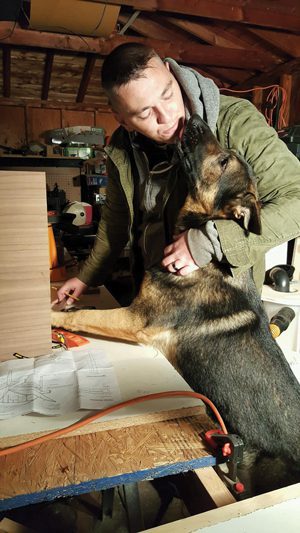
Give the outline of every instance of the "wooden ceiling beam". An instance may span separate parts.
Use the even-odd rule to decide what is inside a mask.
[[[280,77],[284,74],[300,74],[300,59],[297,58],[278,66],[268,72],[262,73],[251,78],[244,82],[233,87],[233,88],[244,89],[252,88],[255,86],[263,86],[276,83],[275,79],[279,81]]]
[[[95,64],[96,60],[96,56],[91,56],[90,54],[87,58],[84,70],[82,76],[77,96],[76,100],[77,104],[83,102],[91,77]],[[99,79],[99,83],[100,85],[100,81]]]
[[[52,69],[54,56],[54,52],[50,50],[50,52],[48,49],[46,56],[45,63],[43,80],[42,89],[42,94],[41,96],[42,100],[48,100],[49,91],[51,78]]]
[[[163,57],[169,56],[181,62],[188,64],[208,65],[213,66],[228,67],[241,66],[241,51],[238,49],[232,49],[221,47],[215,47],[208,45],[198,45],[193,47],[159,39],[114,35],[106,39],[102,38],[92,38],[88,37],[82,38],[78,36],[58,34],[47,32],[42,32],[31,30],[24,30],[16,26],[13,34],[3,39],[4,43],[18,46],[44,48],[56,50],[64,50],[76,52],[84,52],[93,53],[101,55],[108,55],[114,48],[120,44],[130,42],[140,42],[153,47]],[[269,55],[262,52],[253,53],[252,51],[244,50],[243,53],[242,64],[244,69],[252,69],[260,71],[268,70],[273,67],[274,63],[271,63]],[[8,26],[6,22],[0,22],[0,34],[7,32]]]
[[[300,58],[300,35],[290,34],[285,32],[268,30],[263,29],[251,28],[250,32],[255,36],[253,37],[258,37],[266,43],[270,43],[279,50],[284,52],[295,58]]]
[[[227,36],[223,36],[222,32],[216,31],[215,27],[212,25],[173,17],[166,17],[165,21],[166,20],[175,26],[200,39],[203,40],[209,44],[215,46],[221,46],[231,48],[245,48],[245,44],[244,41],[240,42],[237,40],[233,43],[233,39],[228,39]]]
[[[204,18],[216,19],[224,21],[238,22],[246,24],[296,31],[300,31],[300,3],[293,0],[256,0],[199,0],[196,2],[192,0],[152,0],[108,0],[111,5],[129,6],[136,10],[143,11],[158,11],[203,17]],[[102,3],[108,3],[103,0],[92,0],[93,2]]]
[[[289,59],[285,53],[279,51],[274,52],[271,45],[269,48],[267,43],[262,43],[260,37],[255,37],[249,29],[241,25],[234,25],[227,23],[222,23],[218,21],[202,23],[194,22],[182,19],[178,19],[174,17],[168,17],[165,19],[177,27],[178,27],[208,43],[214,46],[219,46],[238,49],[250,49],[263,52],[269,58],[270,62],[274,62]]]
[[[173,30],[172,25],[173,18],[170,22],[170,28],[162,23],[167,20],[165,17],[161,18],[151,15],[151,18],[140,16],[139,19],[132,23],[132,28],[137,32],[145,36],[154,35],[154,34],[159,38],[164,38],[172,42],[180,42],[183,47],[188,48],[192,48],[194,53],[196,52],[199,45],[194,39],[188,38],[184,31],[182,35],[177,31],[175,25]],[[199,64],[197,66],[193,65],[194,68],[204,76],[212,78],[218,86],[228,86],[241,80],[243,81],[252,74],[242,70],[235,70],[230,68],[213,67],[205,68],[202,64],[200,69]],[[122,23],[126,23],[127,17],[122,15],[118,17]],[[234,73],[233,77],[230,76]]]
[[[107,112],[108,114],[109,110],[106,98],[103,98],[101,102],[99,97],[95,102],[84,103],[80,103],[61,101],[45,101],[37,99],[31,98],[20,98],[16,97],[12,98],[0,98],[0,105],[7,106],[18,107],[41,108],[53,109],[76,110],[102,112]]]
[[[11,50],[10,46],[4,46],[3,49],[3,96],[7,98],[11,97],[10,96],[11,90]]]

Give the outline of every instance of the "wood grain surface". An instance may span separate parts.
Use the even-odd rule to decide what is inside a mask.
[[[189,469],[189,463],[193,466],[193,461],[198,459],[198,467],[202,458],[205,462],[204,466],[209,466],[210,454],[199,435],[213,426],[205,413],[195,416],[119,428],[54,440],[18,453],[0,459],[0,498],[4,499],[57,489],[60,494],[64,488],[102,479],[106,480],[106,487],[109,486],[108,478],[119,479],[112,484],[121,484],[133,478],[135,473],[148,472],[148,477],[155,477],[161,468],[164,472],[170,465],[175,465],[171,473]],[[144,473],[142,478],[147,478]]]
[[[40,172],[0,171],[0,178],[0,329],[1,339],[0,362],[13,357],[13,353],[18,352],[27,356],[34,356],[49,353],[51,349],[49,268],[49,255],[47,221],[45,174]]]

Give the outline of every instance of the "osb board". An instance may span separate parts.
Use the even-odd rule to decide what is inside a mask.
[[[158,468],[207,457],[209,454],[199,434],[213,427],[205,414],[199,416],[177,419],[134,426],[54,440],[9,456],[0,458],[0,498],[6,499],[19,495],[30,494],[55,488],[61,488],[99,479],[114,477],[151,469]]]
[[[193,407],[185,407],[178,409],[169,410],[146,413],[140,415],[128,416],[117,418],[109,418],[106,420],[100,419],[92,423],[90,423],[67,434],[67,437],[105,431],[114,429],[139,425],[151,422],[151,423],[197,415],[205,414],[205,406],[195,406]],[[50,430],[48,431],[35,431],[34,433],[30,433],[7,436],[0,436],[0,449],[7,448],[34,439],[51,432]],[[63,434],[60,438],[66,438]]]
[[[17,352],[29,356],[34,356],[49,353],[51,346],[49,272],[49,255],[47,221],[45,173],[36,172],[0,171],[0,325],[1,345],[0,360],[5,360],[13,357],[13,353]]]

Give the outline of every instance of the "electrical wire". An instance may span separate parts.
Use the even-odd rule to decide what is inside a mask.
[[[191,397],[199,399],[209,406],[217,419],[223,433],[228,434],[228,432],[224,422],[219,412],[213,403],[205,396],[199,393],[192,391],[166,391],[164,392],[154,393],[133,398],[119,403],[109,407],[88,417],[78,421],[66,427],[46,434],[36,438],[16,445],[11,447],[0,450],[0,457],[7,456],[24,450],[51,440],[59,436],[63,436],[92,422],[124,407],[150,400],[159,399],[169,397]]]
[[[285,116],[287,101],[287,94],[285,88],[277,84],[272,85],[263,86],[257,86],[253,88],[242,90],[236,90],[222,87],[219,91],[225,91],[233,93],[245,93],[264,90],[270,89],[270,90],[266,98],[266,108],[263,114],[265,117],[267,122],[270,126],[274,126],[275,120],[274,114],[279,106],[277,129],[280,129],[286,126]]]

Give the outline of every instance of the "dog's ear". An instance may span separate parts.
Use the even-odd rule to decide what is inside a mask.
[[[232,213],[234,217],[241,220],[242,224],[246,231],[260,235],[261,233],[260,205],[259,201],[257,200],[256,195],[248,191],[241,200],[241,202],[233,207]]]

